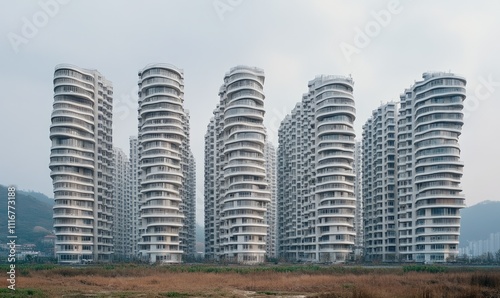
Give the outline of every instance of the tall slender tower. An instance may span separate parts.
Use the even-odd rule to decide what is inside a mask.
[[[130,169],[129,171],[130,175],[130,182],[128,186],[130,190],[131,208],[132,219],[131,220],[131,228],[132,248],[131,253],[134,258],[138,256],[138,243],[140,240],[140,230],[141,222],[139,209],[140,205],[139,196],[139,175],[138,177],[139,168],[138,138],[135,136],[131,136],[129,140],[129,148],[130,156],[129,154],[130,162],[129,161]]]
[[[460,160],[459,138],[463,123],[463,102],[466,96],[466,79],[453,73],[437,72],[423,73],[423,80],[416,83],[401,95],[401,106],[398,122],[398,158],[399,246],[400,258],[406,261],[444,262],[457,256],[460,225],[460,209],[465,206],[460,181],[462,176],[463,164]]]
[[[187,233],[185,241],[186,243],[186,248],[184,252],[185,255],[191,258],[194,258],[196,254],[196,163],[193,155],[190,149],[187,156],[187,165],[185,183],[184,187],[185,197],[185,225]]]
[[[62,64],[56,66],[54,76],[54,103],[51,117],[50,138],[52,142],[50,160],[51,177],[53,181],[55,203],[53,216],[56,239],[56,256],[59,263],[76,263],[92,261],[110,261],[113,253],[112,224],[113,220],[112,183],[112,117],[113,95],[112,83],[104,78],[98,71],[80,68],[72,65]]]
[[[119,148],[114,147],[113,150],[113,197],[114,205],[113,228],[114,254],[115,258],[124,259],[129,259],[132,255],[133,240],[132,227],[133,220],[131,194],[129,186],[131,181],[130,176],[130,164],[128,156]]]
[[[205,259],[215,261],[219,251],[218,247],[219,239],[218,219],[219,217],[219,207],[216,200],[216,195],[218,192],[218,183],[216,183],[216,174],[218,171],[218,167],[216,167],[216,156],[219,151],[218,141],[216,137],[217,134],[216,121],[219,117],[216,109],[213,117],[207,127],[207,132],[205,136],[204,167],[204,207],[205,241]]]
[[[276,172],[277,168],[276,157],[276,149],[272,143],[266,142],[264,153],[266,161],[266,173],[270,191],[271,193],[271,202],[267,205],[266,219],[266,223],[268,226],[267,232],[266,253],[268,257],[276,258],[277,256],[276,234],[277,226],[276,222],[277,210],[276,206],[277,194],[277,181]]]
[[[364,235],[363,212],[364,208],[363,199],[362,192],[363,194],[362,183],[362,143],[358,141],[355,144],[354,161],[355,183],[354,187],[355,191],[356,202],[355,217],[354,228],[356,233],[355,248],[355,255],[358,257],[363,255],[364,247]]]
[[[279,253],[281,257],[291,260],[300,260],[318,262],[342,262],[346,260],[353,249],[355,237],[354,225],[356,202],[354,190],[355,176],[353,169],[355,145],[353,123],[355,119],[354,99],[352,94],[354,81],[350,77],[336,76],[319,76],[308,83],[309,93],[304,95],[302,100],[282,122],[279,131],[278,168],[278,207],[280,211],[278,222]]]
[[[176,263],[181,262],[183,252],[181,248],[180,235],[184,222],[182,189],[184,180],[183,159],[183,145],[186,141],[186,134],[184,124],[186,115],[183,108],[184,92],[184,78],[183,71],[172,65],[166,64],[152,64],[139,71],[139,162],[141,234],[139,245],[139,254],[150,262],[169,263]]]
[[[183,121],[183,127],[186,137],[183,142],[182,147],[182,161],[183,181],[181,189],[181,195],[182,199],[181,210],[184,215],[184,223],[180,235],[180,246],[185,256],[189,258],[193,259],[196,253],[195,249],[196,239],[195,240],[196,226],[195,218],[196,216],[196,195],[195,160],[190,148],[190,139],[189,135],[190,121],[189,113],[186,109]]]
[[[363,154],[364,158],[363,169],[363,182],[364,226],[365,247],[364,251],[365,259],[372,261],[395,261],[397,256],[397,203],[396,199],[397,193],[396,168],[396,136],[397,108],[396,103],[390,102],[373,111],[372,115],[363,126]]]
[[[266,176],[264,150],[266,132],[263,124],[264,110],[264,74],[261,69],[244,66],[238,66],[231,69],[224,77],[224,83],[219,90],[220,102],[209,125],[205,140],[205,196],[206,200],[205,211],[206,243],[207,256],[240,263],[258,263],[265,261],[267,225],[265,223],[265,216],[270,199],[270,193]]]
[[[308,83],[309,91],[282,122],[279,130],[278,167],[278,208],[281,212],[278,217],[279,256],[291,260],[300,260],[318,262],[344,262],[353,250],[355,237],[354,224],[356,201],[354,190],[355,178],[354,167],[354,140],[355,136],[353,127],[356,111],[354,107],[353,78],[340,76],[319,76]]]

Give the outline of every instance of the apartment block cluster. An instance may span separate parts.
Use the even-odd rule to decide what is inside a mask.
[[[496,252],[500,251],[500,232],[495,233],[490,233],[487,239],[481,240],[477,240],[469,241],[465,247],[459,248],[460,253],[458,254],[461,256],[480,257],[485,255],[488,256],[488,254],[496,256]]]
[[[219,100],[205,133],[204,190],[205,259],[209,261],[254,264],[276,259],[292,262],[344,262],[358,259],[387,262],[446,262],[457,257],[460,228],[460,209],[466,206],[460,185],[463,164],[460,160],[459,136],[462,132],[466,79],[453,73],[429,72],[423,74],[423,79],[404,91],[398,100],[382,104],[364,124],[361,139],[357,141],[354,126],[356,115],[353,79],[349,76],[321,75],[308,82],[308,91],[280,124],[278,148],[266,140],[265,116],[264,70],[255,67],[237,66],[225,73],[219,92]],[[161,263],[179,263],[195,255],[196,165],[190,146],[189,112],[184,109],[184,75],[182,70],[170,64],[152,64],[139,71],[138,118],[138,136],[130,138],[129,157],[121,149],[112,147],[112,84],[98,72],[69,65],[57,65],[54,77],[54,106],[50,136],[52,142],[50,166],[54,189],[54,231],[56,235],[56,256],[61,263],[138,259]]]
[[[195,162],[190,148],[189,125],[189,112],[183,109],[184,93],[183,71],[169,64],[150,64],[139,72],[138,113],[138,136],[130,137],[130,152],[128,157],[121,149],[112,147],[112,120],[113,92],[112,83],[104,78],[98,71],[63,64],[56,66],[54,77],[54,103],[51,117],[50,138],[52,142],[50,161],[51,177],[53,181],[55,205],[53,214],[56,239],[56,257],[60,263],[81,263],[139,259],[151,262],[180,262],[183,256],[193,256],[195,252],[195,227],[196,195]]]

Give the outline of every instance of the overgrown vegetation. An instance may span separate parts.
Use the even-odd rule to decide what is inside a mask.
[[[4,298],[13,297],[34,297],[32,298],[39,297],[50,297],[42,291],[41,290],[26,288],[18,288],[14,291],[7,288],[0,288],[0,297]]]
[[[63,296],[80,297],[135,297],[143,292],[145,297],[276,297],[291,295],[304,295],[308,297],[434,297],[500,297],[500,268],[482,268],[429,265],[414,265],[387,267],[358,267],[342,265],[329,266],[323,265],[261,265],[257,266],[219,265],[186,265],[151,266],[139,264],[115,264],[72,267],[51,265],[24,264],[19,266],[18,287],[21,291],[16,291],[19,297],[59,297]],[[9,297],[10,293],[2,291],[0,297]],[[22,289],[29,284],[30,290]],[[6,269],[5,265],[1,265],[0,270]]]
[[[411,265],[407,266],[403,266],[403,272],[420,272],[437,273],[446,272],[448,271],[448,267],[441,266],[437,265]]]

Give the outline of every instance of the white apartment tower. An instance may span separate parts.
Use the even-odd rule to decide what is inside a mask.
[[[129,140],[129,147],[130,159],[129,163],[130,169],[129,171],[130,179],[128,186],[130,195],[131,203],[131,237],[132,245],[131,254],[133,257],[137,257],[139,252],[138,249],[138,244],[140,240],[140,231],[141,221],[139,209],[140,208],[139,193],[139,175],[138,177],[139,167],[138,140],[137,136],[131,136]]]
[[[192,259],[195,255],[196,251],[195,247],[196,243],[195,235],[196,231],[196,177],[195,160],[190,148],[190,139],[189,134],[190,120],[189,113],[186,109],[183,124],[184,133],[186,137],[183,142],[181,149],[182,149],[182,162],[183,182],[180,190],[181,192],[182,201],[180,208],[184,215],[184,223],[180,233],[180,246],[185,256]]]
[[[355,218],[354,227],[356,233],[355,244],[355,249],[354,251],[356,256],[360,256],[363,254],[364,242],[364,234],[363,209],[362,184],[362,149],[361,142],[357,141],[355,144],[354,161],[355,183],[354,187],[356,200]]]
[[[185,206],[184,208],[185,222],[184,226],[186,230],[186,235],[185,239],[180,238],[185,244],[184,255],[192,259],[194,258],[197,252],[196,251],[196,163],[193,154],[189,149],[189,153],[187,156],[187,165],[186,174],[184,182],[184,194]]]
[[[218,128],[216,125],[216,120],[219,124],[220,113],[215,109],[214,115],[207,127],[207,132],[205,136],[204,167],[204,201],[205,245],[205,259],[210,260],[215,260],[219,252],[219,223],[217,219],[219,218],[219,206],[216,199],[216,193],[219,193],[219,186],[216,179],[219,167],[216,166],[216,157],[220,149],[219,146],[220,141],[216,140],[216,134],[218,137]]]
[[[267,207],[271,200],[267,178],[264,152],[266,133],[263,123],[264,113],[264,72],[256,67],[238,66],[231,69],[224,77],[224,82],[219,91],[220,101],[208,126],[205,138],[205,203],[206,257],[232,262],[253,264],[263,262],[266,254],[266,238],[268,226],[265,222]]]
[[[139,71],[139,133],[138,138],[139,164],[140,211],[141,223],[139,249],[140,256],[150,262],[167,263],[181,263],[183,253],[181,239],[185,217],[184,213],[183,190],[185,170],[184,153],[187,135],[185,127],[186,115],[183,108],[184,94],[184,78],[183,71],[172,65],[166,64],[151,64]]]
[[[372,261],[396,261],[397,257],[397,196],[396,149],[397,103],[390,102],[373,111],[372,115],[363,126],[363,156],[362,175],[364,215],[364,252],[365,260]]]
[[[277,179],[276,175],[277,171],[276,154],[276,149],[272,143],[266,142],[264,150],[266,169],[267,180],[268,182],[271,195],[271,201],[268,205],[265,220],[268,227],[267,231],[266,254],[268,257],[275,258],[277,257],[277,247],[276,243],[277,223],[276,224],[277,210],[276,206],[277,200]]]
[[[132,230],[132,225],[134,218],[132,210],[131,190],[129,186],[131,182],[130,169],[130,164],[128,156],[120,149],[115,147],[113,150],[113,199],[114,205],[113,226],[114,258],[119,260],[128,259],[132,256],[132,247],[134,246]]]
[[[66,64],[55,66],[54,81],[54,99],[50,130],[51,148],[50,162],[51,176],[53,182],[55,203],[53,216],[56,239],[56,256],[59,263],[77,263],[91,261],[110,261],[113,253],[112,225],[113,221],[112,182],[112,161],[113,157],[112,138],[112,117],[113,95],[112,83],[106,79],[97,71]]]
[[[466,96],[466,78],[450,73],[438,72],[423,73],[423,80],[417,82],[400,96],[401,105],[398,117],[397,149],[398,155],[397,177],[398,181],[398,212],[399,222],[398,231],[400,260],[405,261],[444,262],[457,256],[460,227],[460,209],[465,206],[460,181],[462,177],[463,164],[460,160],[460,150],[458,141],[463,123],[463,102]]]
[[[302,100],[282,122],[279,131],[278,166],[278,246],[279,256],[288,260],[299,260],[317,262],[344,262],[353,250],[355,238],[354,222],[355,218],[356,200],[354,191],[355,175],[353,169],[355,145],[353,123],[355,119],[355,111],[353,93],[353,81],[351,77],[321,75],[308,83],[309,93],[303,95]]]

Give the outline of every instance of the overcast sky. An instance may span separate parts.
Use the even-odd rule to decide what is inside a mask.
[[[219,100],[218,91],[225,73],[236,65],[256,66],[265,70],[266,118],[269,139],[277,145],[277,131],[280,122],[307,91],[307,82],[320,74],[351,75],[355,81],[354,92],[357,110],[356,133],[360,139],[362,125],[381,102],[397,101],[401,93],[428,71],[451,71],[467,78],[466,118],[460,142],[465,166],[462,186],[469,206],[484,200],[500,200],[497,189],[500,165],[498,131],[500,124],[500,17],[500,1],[435,1],[231,0],[126,1],[68,0],[12,1],[0,0],[0,79],[2,90],[0,116],[0,184],[16,184],[19,188],[40,191],[52,197],[52,184],[48,169],[50,150],[49,130],[53,96],[53,75],[55,64],[66,63],[98,70],[114,84],[114,126],[113,144],[128,152],[128,136],[137,134],[137,71],[152,62],[170,63],[185,71],[185,107],[191,112],[191,145],[197,162],[198,220],[203,220],[203,168],[204,136],[212,112]]]

